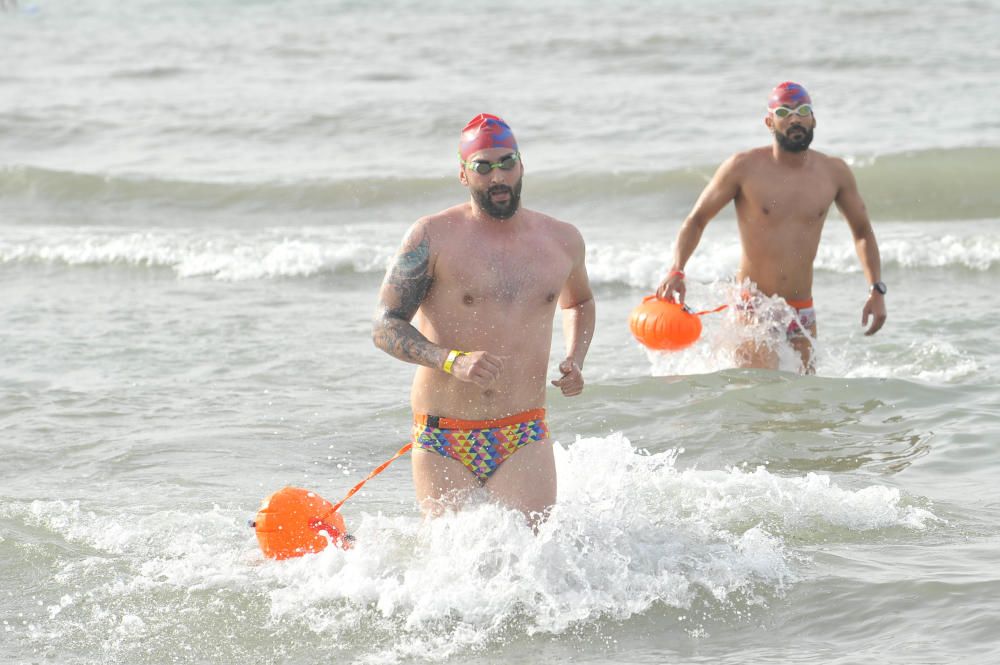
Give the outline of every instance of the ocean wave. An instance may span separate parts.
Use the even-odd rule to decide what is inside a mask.
[[[396,246],[371,244],[364,233],[345,228],[286,231],[278,229],[255,233],[212,233],[193,231],[160,230],[137,233],[113,229],[66,229],[63,233],[48,227],[39,233],[13,233],[0,240],[0,265],[36,263],[69,266],[100,266],[171,270],[181,277],[209,277],[225,281],[237,281],[274,278],[297,278],[341,272],[366,273],[383,272]]]
[[[41,264],[61,266],[98,266],[171,270],[181,277],[207,277],[228,281],[279,278],[303,278],[332,273],[382,273],[398,247],[399,237],[360,226],[305,227],[252,230],[157,229],[138,232],[127,229],[103,227],[15,227],[6,227],[0,239],[0,266]],[[986,272],[1000,268],[1000,229],[995,233],[946,234],[922,233],[888,234],[880,240],[883,267],[905,270],[959,269]],[[612,243],[592,242],[588,247],[588,270],[592,283],[647,289],[656,287],[670,258],[671,244],[625,240]],[[729,279],[735,272],[739,259],[739,246],[735,238],[704,239],[687,266],[691,279],[702,282]],[[831,232],[844,237],[825,238],[815,261],[816,270],[837,273],[855,273],[861,271],[853,246],[845,230]]]
[[[72,206],[87,203],[110,206],[144,204],[184,209],[281,212],[357,209],[400,204],[412,206],[424,200],[453,196],[456,186],[452,174],[436,178],[387,175],[383,177],[252,182],[189,181],[148,176],[114,175],[53,170],[25,165],[0,167],[0,195],[7,204],[42,202],[53,206]],[[1000,147],[936,149],[875,156],[848,156],[873,219],[891,220],[959,220],[995,218],[1000,210],[1000,190],[995,185],[995,175],[1000,169]],[[619,205],[623,199],[656,197],[681,206],[691,206],[717,166],[708,164],[668,170],[592,172],[566,171],[535,171],[530,174],[533,200],[559,200],[567,198],[606,201]]]
[[[54,205],[72,205],[87,203],[115,206],[140,204],[195,210],[268,211],[278,213],[286,211],[354,209],[401,201],[412,202],[414,198],[438,191],[446,192],[454,186],[450,180],[427,178],[392,178],[331,181],[315,180],[292,182],[265,182],[257,183],[190,181],[134,176],[118,176],[53,170],[28,166],[9,166],[0,169],[0,196],[9,201],[39,202]]]

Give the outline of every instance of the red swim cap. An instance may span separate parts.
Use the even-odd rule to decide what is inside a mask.
[[[460,138],[459,153],[463,160],[467,160],[469,156],[479,151],[496,147],[505,147],[517,151],[517,143],[510,127],[499,117],[489,114],[479,114],[469,122],[463,130]]]
[[[802,104],[812,104],[810,96],[803,86],[797,83],[786,81],[776,86],[771,92],[768,102],[768,108],[773,109],[783,105],[791,108],[795,108]]]

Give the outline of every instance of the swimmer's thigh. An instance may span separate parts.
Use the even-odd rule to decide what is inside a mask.
[[[414,447],[411,453],[413,478],[417,501],[423,513],[432,516],[441,514],[445,509],[458,507],[470,492],[480,488],[480,484],[472,472],[456,459],[444,456],[436,452],[424,450]]]
[[[815,366],[813,354],[814,350],[813,343],[817,336],[817,327],[815,323],[808,327],[810,338],[804,335],[796,336],[790,340],[793,347],[798,353],[802,361],[802,367],[805,374],[815,374]]]
[[[766,344],[759,343],[754,340],[747,340],[740,343],[734,354],[734,361],[737,367],[744,368],[777,369],[779,362],[778,354],[771,347]]]
[[[557,485],[553,446],[549,439],[527,443],[504,461],[488,480],[486,486],[493,496],[506,506],[519,510],[527,516],[532,523],[544,518],[556,501]]]

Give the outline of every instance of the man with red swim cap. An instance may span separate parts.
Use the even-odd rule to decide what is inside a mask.
[[[555,309],[561,307],[567,352],[559,367],[560,377],[550,382],[568,396],[581,394],[584,384],[581,369],[594,332],[595,308],[584,259],[585,243],[576,227],[520,206],[524,167],[515,137],[508,124],[495,115],[479,114],[462,131],[459,143],[459,181],[470,191],[469,201],[417,220],[409,230],[383,281],[372,333],[375,345],[396,358],[418,365],[410,394],[414,414],[412,460],[415,489],[423,513],[433,516],[458,505],[475,490],[484,488],[500,503],[523,512],[533,525],[545,517],[556,499],[556,473],[544,406]]]
[[[860,318],[868,336],[877,332],[886,321],[885,285],[881,280],[880,255],[872,226],[852,172],[843,160],[809,149],[816,121],[809,93],[799,83],[783,82],[774,88],[769,97],[764,122],[774,137],[771,145],[734,154],[721,165],[680,228],[674,251],[674,262],[656,292],[662,297],[683,302],[685,294],[684,267],[694,251],[708,222],[730,202],[734,202],[742,248],[737,280],[750,282],[757,291],[767,296],[781,296],[796,312],[786,332],[787,339],[801,356],[804,371],[813,372],[812,343],[818,333],[812,301],[813,267],[824,223],[831,205],[835,204],[847,222],[854,238],[855,248],[870,288]],[[747,342],[737,352],[740,366],[777,368],[777,356],[773,349]],[[753,320],[752,291],[747,290],[747,306],[742,309],[746,322]]]

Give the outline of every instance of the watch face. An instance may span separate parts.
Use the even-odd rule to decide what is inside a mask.
[[[887,291],[887,287],[883,282],[879,281],[872,285],[872,289],[884,295]]]

